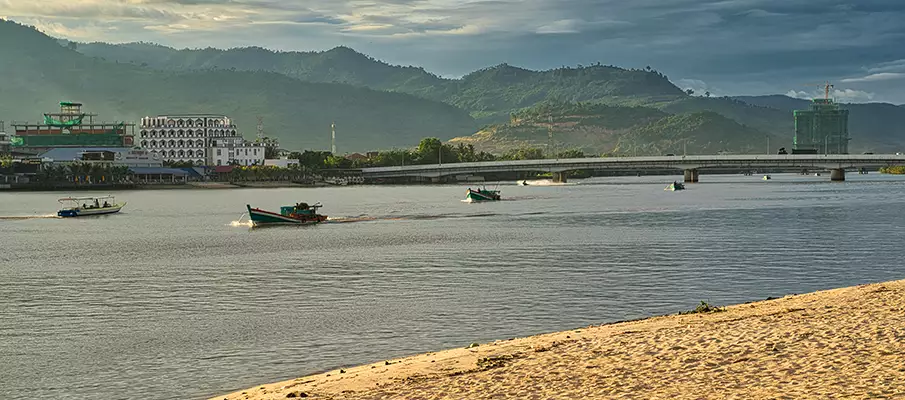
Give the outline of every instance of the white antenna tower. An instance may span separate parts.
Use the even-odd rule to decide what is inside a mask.
[[[331,141],[331,153],[336,156],[336,143],[335,126],[335,122],[331,122],[331,132],[332,136]]]
[[[265,135],[264,132],[264,128],[263,117],[261,116],[257,116],[257,131],[256,136],[259,141],[264,139]]]

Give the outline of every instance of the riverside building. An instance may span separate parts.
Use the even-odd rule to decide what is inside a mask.
[[[187,114],[183,115],[161,115],[154,117],[145,117],[141,119],[139,131],[139,144],[153,153],[159,154],[165,162],[190,162],[196,165],[264,165],[267,142],[248,142],[238,133],[236,124],[227,116],[210,114]]]

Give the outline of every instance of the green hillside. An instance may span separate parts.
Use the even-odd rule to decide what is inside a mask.
[[[160,71],[132,64],[111,62],[86,56],[61,45],[55,40],[31,28],[7,21],[0,20],[0,73],[11,78],[0,81],[0,120],[38,120],[43,112],[52,111],[60,100],[84,102],[87,110],[101,114],[101,119],[137,121],[141,116],[172,113],[224,113],[234,118],[247,138],[253,137],[257,116],[264,116],[266,134],[279,138],[285,148],[329,148],[330,125],[334,120],[337,126],[338,146],[341,151],[357,151],[407,145],[427,136],[446,138],[475,132],[476,124],[466,112],[449,105],[401,93],[390,93],[342,84],[305,82],[272,72],[248,72],[221,70],[184,72]]]
[[[621,113],[634,106],[655,108],[667,114],[682,115],[704,113],[716,122],[711,113],[716,113],[741,126],[778,137],[777,143],[791,143],[794,127],[791,112],[792,108],[806,108],[808,102],[783,96],[709,97],[688,95],[671,83],[666,76],[648,67],[642,70],[600,65],[568,67],[544,71],[534,71],[503,64],[473,72],[459,79],[445,79],[413,66],[396,66],[377,60],[346,47],[339,47],[323,52],[278,52],[256,47],[225,50],[211,49],[178,50],[153,44],[135,43],[118,45],[92,43],[78,45],[77,50],[87,55],[145,70],[149,68],[171,73],[212,73],[216,71],[273,73],[301,81],[319,83],[341,83],[383,91],[399,92],[446,103],[465,111],[480,124],[490,124],[482,133],[495,129],[499,137],[509,137],[500,132],[511,115],[545,102],[590,102],[615,106]],[[852,152],[870,151],[879,152],[901,151],[905,146],[905,113],[902,106],[875,103],[842,105],[852,111],[850,127]],[[407,135],[421,124],[432,127],[421,136],[435,135],[442,138],[460,134],[459,129],[464,123],[453,111],[441,111],[458,122],[443,134],[442,121],[427,118],[405,125],[398,134]],[[382,149],[400,142],[394,141],[376,145]],[[254,122],[244,115],[240,121],[246,125]],[[322,114],[316,113],[312,118],[320,123]],[[607,131],[613,131],[612,126],[600,125]],[[368,124],[352,124],[355,129]],[[528,131],[512,133],[518,137]]]
[[[544,103],[511,115],[510,123],[489,125],[474,135],[452,139],[453,143],[472,144],[477,150],[501,153],[514,148],[541,148],[548,152],[558,152],[564,149],[577,149],[589,154],[644,155],[680,154],[684,151],[690,154],[714,154],[719,152],[742,153],[763,153],[767,151],[766,143],[769,137],[771,148],[788,147],[790,141],[740,124],[717,113],[708,111],[673,115],[654,108],[643,107],[615,106],[591,103]]]
[[[504,122],[510,112],[547,100],[570,101],[583,101],[606,98],[631,100],[636,99],[659,98],[670,100],[686,95],[663,75],[653,70],[629,70],[611,66],[595,65],[575,68],[567,67],[545,71],[533,71],[503,64],[473,72],[460,79],[444,79],[416,67],[394,66],[377,60],[345,47],[339,47],[323,52],[277,52],[255,47],[224,50],[214,49],[178,50],[153,44],[137,43],[114,45],[102,43],[78,44],[78,51],[91,56],[164,70],[183,71],[219,69],[247,71],[271,71],[304,81],[345,83],[381,90],[401,92],[448,103],[463,108],[479,119],[490,122]]]

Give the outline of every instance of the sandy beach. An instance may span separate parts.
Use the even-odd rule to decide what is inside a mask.
[[[582,328],[524,338],[505,340],[379,362],[250,388],[212,399],[274,399],[297,398],[332,399],[552,399],[618,398],[625,399],[777,399],[890,398],[905,399],[905,280],[824,291],[726,307],[720,311],[656,317],[649,319]]]

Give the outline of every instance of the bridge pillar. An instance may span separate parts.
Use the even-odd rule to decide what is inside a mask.
[[[843,169],[832,169],[831,172],[831,181],[845,181],[845,170]]]
[[[552,174],[553,182],[562,183],[566,183],[567,181],[567,177],[565,172],[553,172]]]
[[[684,182],[687,183],[695,183],[699,181],[699,173],[697,169],[688,169],[684,170]]]

